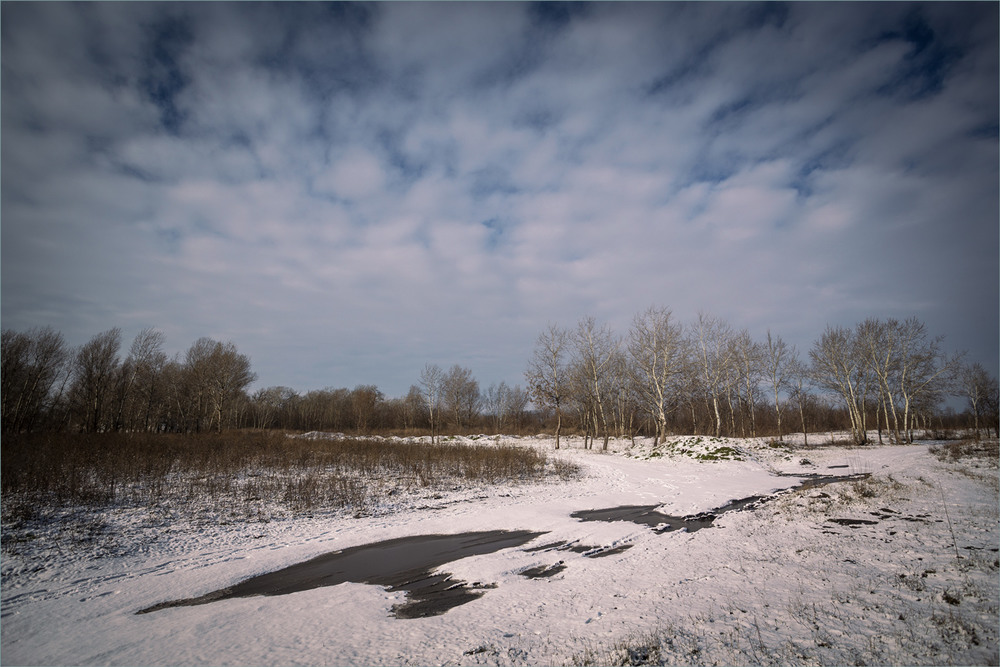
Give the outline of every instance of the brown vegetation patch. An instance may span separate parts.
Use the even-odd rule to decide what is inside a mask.
[[[83,434],[45,433],[4,436],[0,458],[4,522],[9,525],[40,516],[55,509],[72,507],[151,506],[182,507],[194,501],[229,510],[242,507],[249,518],[267,507],[295,512],[346,508],[357,513],[399,491],[424,488],[453,489],[480,484],[505,484],[538,481],[549,475],[565,479],[579,471],[564,462],[554,465],[538,450],[513,446],[415,443],[358,438],[312,440],[288,437],[277,432],[225,432],[196,435],[129,433]]]

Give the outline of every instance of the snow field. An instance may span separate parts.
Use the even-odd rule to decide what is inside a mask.
[[[550,438],[480,438],[469,441],[517,443],[584,466],[577,481],[473,489],[401,498],[375,515],[358,517],[328,514],[247,524],[195,521],[178,509],[167,522],[154,525],[138,511],[113,513],[104,520],[121,535],[115,549],[68,545],[54,528],[4,555],[0,659],[5,664],[450,664],[689,663],[762,664],[997,664],[998,582],[997,461],[941,463],[926,445],[788,450],[742,439],[722,443],[741,452],[743,460],[702,461],[677,453],[651,458],[652,440],[612,441],[609,452],[582,449],[582,439],[566,438],[557,453]],[[493,586],[482,597],[439,616],[399,620],[389,613],[404,595],[364,584],[344,584],[282,596],[236,599],[136,616],[134,611],[165,600],[198,595],[338,549],[402,536],[497,529],[548,531],[526,546],[451,562],[438,569],[459,580]],[[657,534],[645,526],[624,522],[580,522],[568,516],[576,510],[657,503],[665,514],[684,515],[708,510],[734,499],[789,489],[802,479],[781,474],[845,474],[870,471],[871,479],[783,493],[754,510],[723,514],[708,530]],[[622,552],[596,558],[567,549],[528,550],[561,541],[603,549],[632,545]],[[551,577],[528,579],[523,570],[560,564],[566,567]],[[876,521],[850,526],[829,519]]]

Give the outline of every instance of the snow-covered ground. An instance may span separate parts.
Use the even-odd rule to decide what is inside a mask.
[[[563,438],[563,448],[553,452],[551,438],[500,438],[578,463],[584,470],[580,480],[409,495],[369,515],[323,514],[250,523],[191,519],[186,511],[154,521],[142,510],[117,510],[104,517],[99,538],[72,544],[37,527],[3,557],[0,632],[0,660],[7,665],[119,664],[404,665],[624,663],[741,664],[998,664],[998,486],[996,457],[943,462],[928,452],[929,444],[857,448],[833,446],[788,451],[752,441],[679,438],[654,450],[650,441],[612,441],[609,452],[582,449],[582,440]],[[280,596],[239,598],[139,615],[134,612],[165,601],[193,597],[336,550],[397,537],[498,529],[547,532],[528,544],[449,563],[439,569],[458,579],[493,586],[481,597],[437,616],[401,620],[390,613],[406,594],[371,585],[348,583]],[[753,509],[722,514],[708,530],[660,533],[635,523],[582,521],[570,517],[574,511],[629,505],[656,505],[666,514],[687,515],[722,506],[729,500],[781,491],[803,480],[789,475],[871,473],[868,479],[782,493]],[[598,558],[567,549],[528,550],[561,541],[582,546],[630,548]],[[560,563],[566,567],[553,576],[531,579],[521,572]]]

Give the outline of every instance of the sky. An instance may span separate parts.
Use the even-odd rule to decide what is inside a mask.
[[[493,383],[520,384],[537,337],[550,324],[568,327],[589,316],[625,335],[635,314],[660,305],[688,324],[703,310],[761,339],[768,329],[797,347],[802,358],[827,325],[851,326],[869,317],[918,318],[951,349],[997,373],[1000,308],[1000,174],[998,3],[277,3],[28,3],[0,6],[0,190],[0,322],[5,330],[52,326],[75,346],[114,326],[122,327],[124,346],[145,326],[164,331],[168,353],[183,352],[200,336],[235,342],[259,374],[255,387],[286,385],[301,391],[375,383],[387,396],[404,396],[426,363],[470,368],[483,389]]]

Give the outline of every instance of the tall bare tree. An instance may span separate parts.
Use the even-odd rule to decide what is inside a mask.
[[[106,430],[110,425],[108,421],[115,378],[119,365],[118,355],[121,343],[121,329],[116,327],[95,336],[78,349],[74,363],[74,379],[72,393],[81,417],[84,430],[91,432]]]
[[[900,347],[898,339],[899,323],[892,319],[885,323],[877,318],[868,318],[856,326],[854,334],[858,353],[874,378],[878,388],[878,404],[885,419],[887,427],[891,429],[895,442],[901,442],[895,396],[893,392],[894,374],[898,372]],[[877,422],[881,442],[881,422]],[[890,413],[892,418],[892,424],[888,424]]]
[[[407,395],[403,400],[403,426],[405,431],[408,431],[416,426],[418,418],[426,411],[426,407],[423,395],[419,386],[415,385],[411,385]]]
[[[780,400],[780,393],[788,387],[797,355],[795,347],[787,345],[780,336],[773,336],[769,328],[762,349],[762,369],[772,391],[776,420],[779,441],[783,441],[782,426],[782,408]]]
[[[787,367],[787,374],[791,388],[790,397],[794,402],[798,409],[803,438],[803,445],[808,447],[808,428],[806,416],[807,409],[811,407],[815,398],[809,391],[809,383],[812,377],[811,369],[805,364],[799,361],[797,356],[792,355]]]
[[[569,380],[566,359],[569,335],[565,330],[550,324],[548,329],[538,336],[533,353],[525,373],[525,377],[532,399],[538,407],[555,411],[557,421],[555,433],[555,449],[559,449],[563,410],[568,398]]]
[[[197,340],[188,351],[186,358],[187,371],[190,377],[192,394],[190,398],[196,403],[195,410],[198,416],[197,429],[205,425],[211,428],[213,423],[217,432],[222,430],[227,409],[232,407],[241,393],[256,379],[256,374],[252,372],[249,357],[239,353],[233,341],[224,343],[203,337]]]
[[[809,354],[812,364],[813,378],[817,385],[839,395],[849,412],[853,438],[856,444],[864,444],[867,440],[864,404],[865,397],[866,365],[862,356],[859,352],[853,333],[850,329],[828,325],[820,339],[815,342]]]
[[[962,395],[966,399],[974,421],[973,428],[975,440],[979,440],[982,436],[980,428],[980,418],[984,411],[991,383],[997,383],[979,362],[961,366],[959,377],[959,385]]]
[[[906,442],[913,442],[912,410],[916,402],[940,389],[949,387],[961,365],[962,353],[947,356],[942,349],[943,336],[931,337],[924,324],[913,316],[899,324],[899,372],[898,385],[903,404],[903,426]]]
[[[150,327],[142,330],[137,334],[130,348],[128,356],[120,366],[116,384],[114,429],[144,430],[148,427],[155,397],[158,372],[166,361],[166,356],[162,349],[164,344],[164,336],[162,332]]]
[[[356,431],[363,433],[367,433],[377,413],[378,409],[385,397],[375,385],[359,385],[350,393],[350,403],[354,418]]]
[[[592,412],[592,418],[596,436],[597,427],[603,431],[603,450],[607,449],[610,435],[605,406],[612,362],[619,346],[618,342],[607,325],[598,326],[594,318],[589,316],[582,319],[579,323],[573,337],[574,349],[574,365],[579,374],[579,384],[586,396],[586,401]]]
[[[700,311],[696,322],[691,331],[699,379],[715,418],[715,435],[720,437],[722,430],[722,419],[719,402],[725,388],[727,377],[732,372],[733,356],[733,346],[729,344],[732,335],[730,326],[724,321]]]
[[[440,367],[435,364],[426,364],[420,375],[420,383],[425,405],[428,411],[431,433],[431,440],[433,444],[440,438],[436,435],[439,428],[440,412],[442,397],[444,374]]]
[[[41,425],[53,402],[59,398],[52,393],[62,377],[64,382],[69,370],[68,364],[70,353],[61,334],[50,328],[46,328],[20,333],[4,328],[0,345],[0,393],[2,432],[15,432],[28,430]]]
[[[751,437],[756,437],[757,432],[756,419],[756,406],[759,396],[759,389],[763,374],[763,351],[761,345],[753,340],[748,330],[744,329],[733,336],[731,340],[733,348],[733,364],[735,368],[735,374],[738,379],[737,394],[741,407],[741,434],[745,436],[745,420],[742,415],[746,413],[749,417]]]
[[[672,322],[672,312],[666,308],[652,307],[635,317],[629,335],[627,347],[634,386],[645,408],[657,425],[653,445],[658,444],[666,437],[668,416],[677,408],[676,396],[678,391],[677,383],[682,379],[687,363],[687,355],[682,325]]]
[[[481,404],[481,396],[478,383],[475,379],[470,369],[455,364],[443,378],[442,387],[442,397],[446,411],[450,414],[455,425],[460,429],[472,424],[479,415]]]

